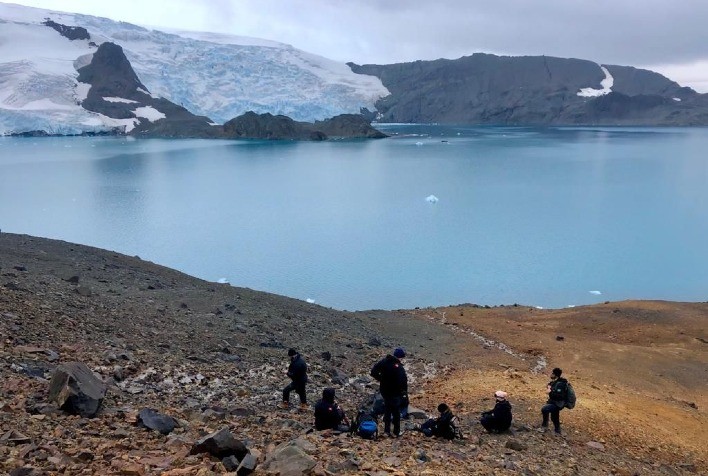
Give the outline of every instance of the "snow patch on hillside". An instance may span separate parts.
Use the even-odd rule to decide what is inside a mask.
[[[582,88],[577,94],[578,96],[583,97],[597,97],[608,94],[613,91],[611,89],[614,83],[614,79],[611,75],[606,67],[600,66],[601,69],[605,75],[605,78],[600,83],[602,87],[601,89],[595,89],[590,87],[586,88]]]
[[[113,103],[126,103],[128,104],[133,103],[137,103],[139,102],[133,100],[117,97],[103,97],[102,99],[105,101]]]
[[[166,118],[165,114],[150,106],[145,106],[137,108],[133,112],[136,117],[144,118],[150,121],[150,122],[154,122],[158,120]]]

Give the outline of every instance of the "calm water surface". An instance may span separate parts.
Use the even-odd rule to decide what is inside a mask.
[[[389,125],[381,128],[396,136],[384,140],[313,143],[274,143],[258,141],[136,140],[121,138],[0,138],[0,230],[63,239],[135,255],[208,280],[228,279],[232,284],[282,294],[342,309],[401,308],[469,302],[489,305],[518,303],[551,308],[633,298],[703,301],[708,300],[708,128],[514,128]],[[433,194],[438,202],[425,200]]]

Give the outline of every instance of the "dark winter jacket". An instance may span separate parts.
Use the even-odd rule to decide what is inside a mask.
[[[452,410],[448,410],[441,414],[436,420],[434,431],[434,436],[445,438],[451,440],[455,438],[455,427],[454,423],[455,417],[451,411]]]
[[[496,402],[494,409],[489,413],[494,419],[494,423],[497,428],[502,431],[506,430],[511,426],[512,418],[512,405],[506,400]]]
[[[315,408],[315,430],[337,429],[343,421],[345,417],[345,413],[334,400],[334,392],[332,391],[330,396],[325,389],[323,398],[316,403]]]
[[[287,374],[291,379],[294,383],[303,385],[307,383],[307,366],[304,360],[300,354],[296,354],[290,363]]]
[[[548,402],[546,402],[550,404],[554,404],[560,408],[564,408],[566,403],[567,393],[567,379],[560,377],[553,381],[549,382],[548,386],[550,387]]]
[[[380,382],[380,391],[382,396],[386,399],[401,397],[407,394],[407,376],[403,365],[398,358],[388,354],[386,357],[373,366],[370,375]]]

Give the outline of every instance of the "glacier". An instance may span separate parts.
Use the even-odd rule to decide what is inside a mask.
[[[122,22],[87,15],[58,12],[10,4],[0,3],[0,135],[28,131],[43,131],[53,134],[73,134],[104,131],[120,125],[117,121],[85,110],[80,105],[87,92],[85,85],[77,82],[77,68],[89,63],[96,44],[111,41],[121,46],[141,81],[154,97],[163,97],[184,107],[195,114],[207,116],[217,123],[222,123],[247,111],[287,115],[295,120],[311,122],[346,113],[359,113],[363,107],[375,111],[374,102],[390,93],[377,77],[353,73],[347,65],[273,41],[202,32],[160,31]],[[69,40],[41,23],[48,18],[60,24],[85,27],[91,36],[90,40]]]

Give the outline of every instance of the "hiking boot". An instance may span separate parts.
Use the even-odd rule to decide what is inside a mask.
[[[394,433],[393,437],[397,438],[401,437],[405,432],[405,430],[401,430],[397,433]]]
[[[546,433],[548,431],[548,427],[546,426],[542,426],[536,429],[536,431],[540,433]]]
[[[289,409],[290,407],[290,406],[289,402],[282,401],[279,405],[280,408],[285,409]]]
[[[307,410],[309,409],[309,405],[306,403],[300,403],[299,407],[301,411],[302,410]]]

